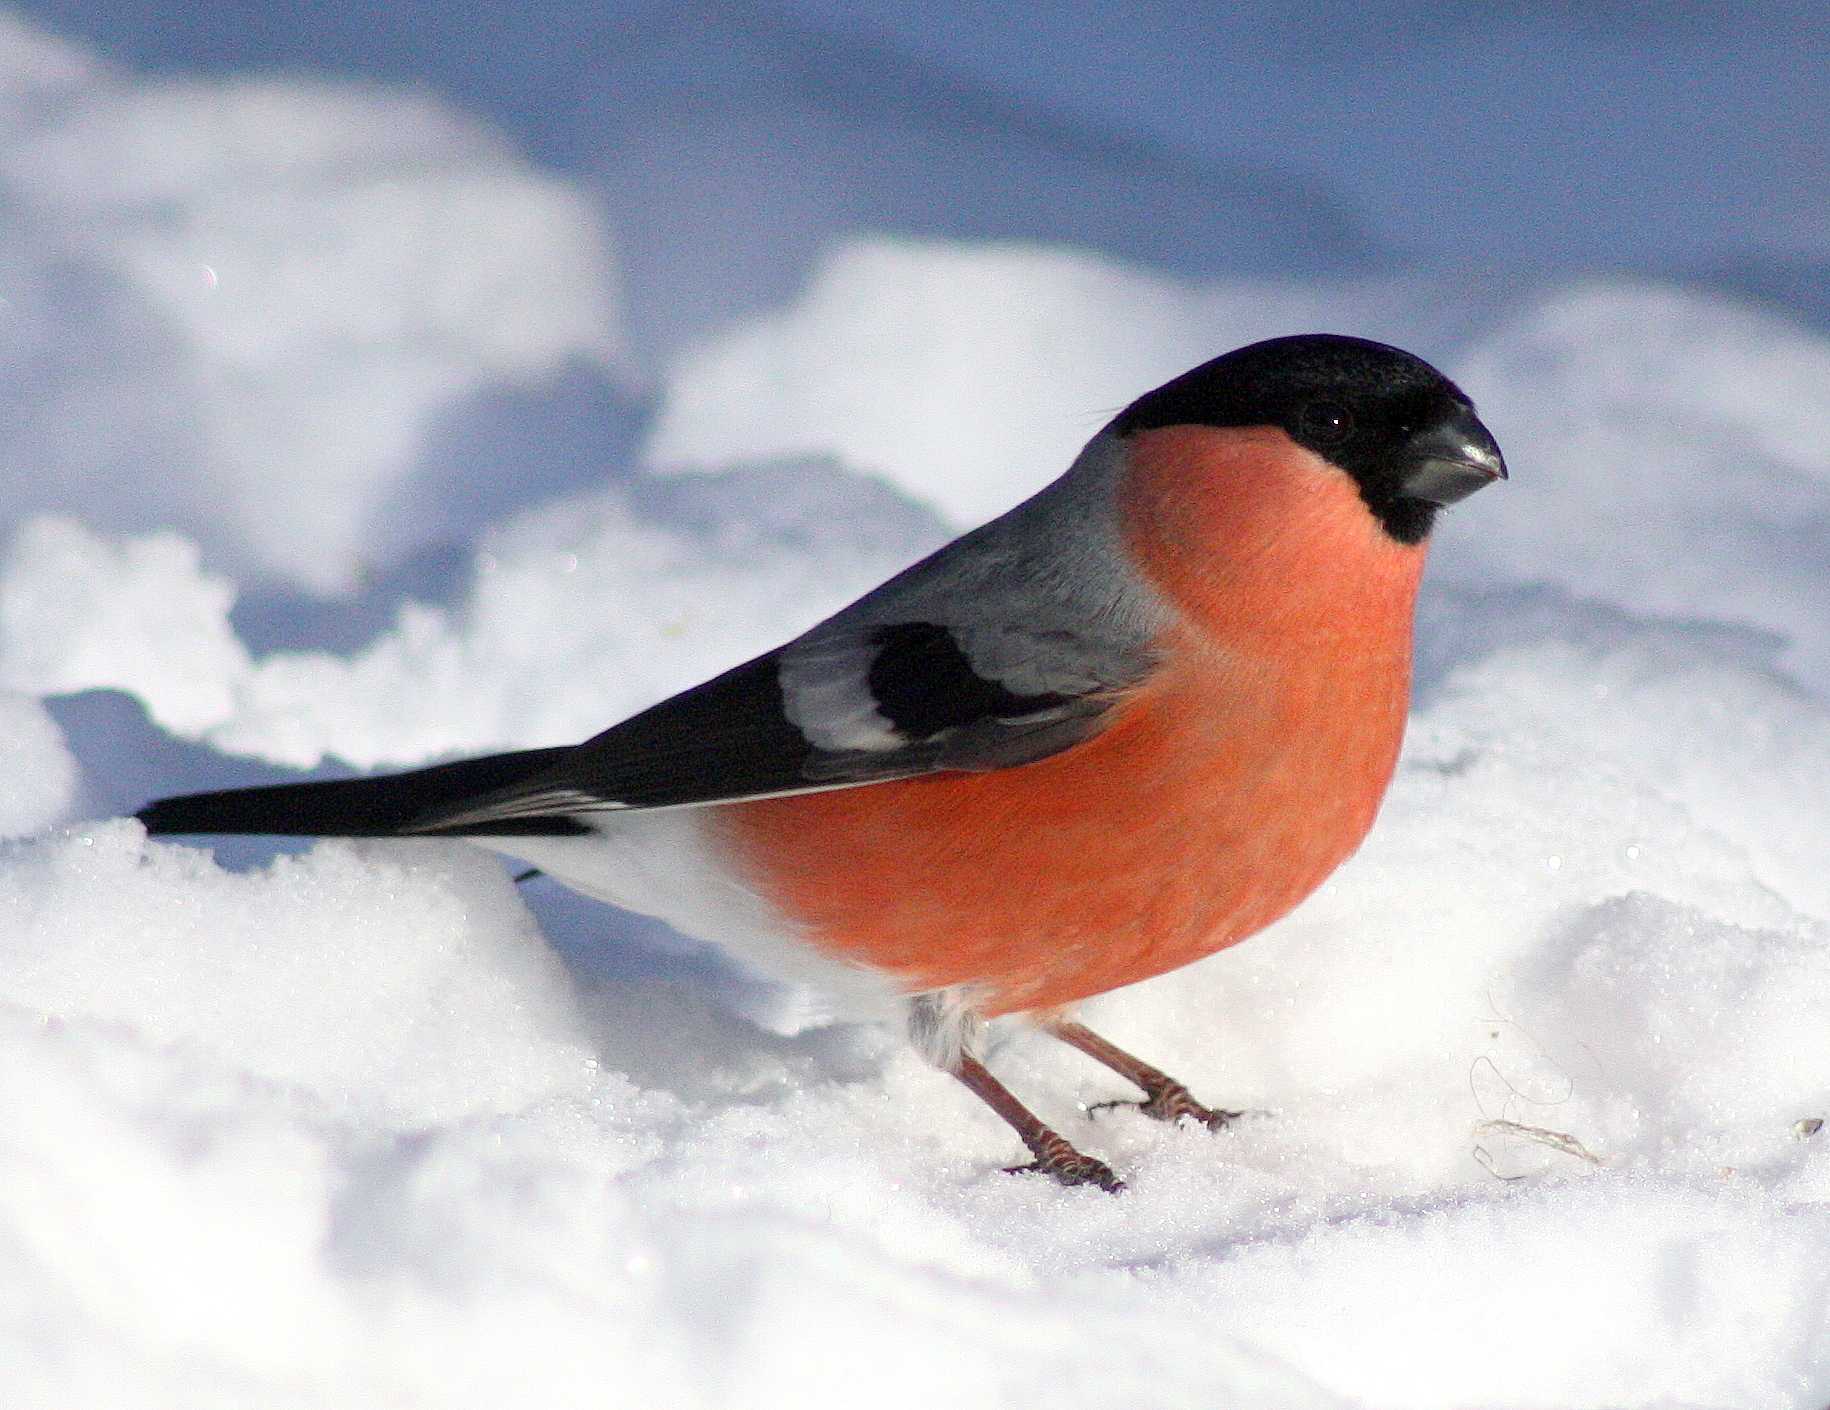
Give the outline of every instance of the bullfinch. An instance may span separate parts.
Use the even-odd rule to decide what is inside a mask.
[[[150,832],[471,838],[591,896],[649,915],[830,998],[832,1017],[889,1019],[1010,1123],[1035,1158],[1023,1169],[1115,1191],[1121,1181],[1034,1116],[982,1062],[985,1020],[1013,1015],[1049,1031],[1138,1086],[1147,1115],[1219,1126],[1230,1117],[1072,1018],[1078,1001],[1183,966],[1261,931],[1314,890],[1364,839],[1394,771],[1407,712],[1414,602],[1436,513],[1506,474],[1501,454],[1465,394],[1430,365],[1392,346],[1331,334],[1261,341],[1203,364],[1133,401],[1093,438],[1062,477],[1008,513],[954,541],[791,641],[575,745],[507,753],[388,776],[197,794],[153,802],[137,815]]]

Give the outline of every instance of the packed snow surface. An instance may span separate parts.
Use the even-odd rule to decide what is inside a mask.
[[[1069,251],[870,240],[834,249],[800,300],[706,342],[668,368],[640,470],[515,508],[474,538],[446,601],[401,601],[373,639],[348,652],[256,650],[231,615],[247,579],[278,570],[337,575],[398,548],[361,497],[384,483],[438,498],[412,436],[434,381],[357,375],[339,339],[267,342],[239,413],[203,417],[227,466],[273,455],[269,372],[303,368],[314,446],[281,483],[237,471],[204,525],[104,513],[111,460],[87,456],[83,493],[18,495],[1,557],[0,1029],[0,1383],[14,1406],[801,1406],[1698,1407],[1819,1410],[1830,1391],[1830,649],[1830,343],[1771,314],[1651,282],[1185,284]],[[1418,703],[1395,786],[1367,846],[1291,918],[1234,951],[1087,1005],[1089,1023],[1243,1116],[1222,1133],[1160,1127],[1123,1108],[1124,1083],[1034,1032],[998,1032],[990,1061],[1042,1115],[1129,1181],[1121,1197],[1003,1172],[1023,1151],[993,1114],[884,1030],[795,1026],[770,982],[654,925],[509,877],[498,860],[458,842],[325,843],[245,869],[82,808],[157,751],[176,787],[232,769],[390,764],[579,738],[790,635],[942,540],[1044,483],[1112,408],[1196,360],[1252,338],[1324,327],[1394,339],[1435,357],[1475,395],[1515,474],[1447,516],[1421,617]],[[386,201],[339,152],[352,97],[314,88],[143,92],[23,33],[0,48],[0,77],[39,134],[0,165],[90,192],[80,248],[131,284],[137,203],[241,222],[236,181],[358,200],[415,276],[437,261],[416,176]],[[444,322],[389,324],[462,366],[522,373],[569,348],[615,363],[605,306],[555,296],[492,324],[499,286],[469,275],[444,286]],[[472,212],[569,211],[574,196],[426,105],[389,98],[403,170],[511,183]],[[91,451],[132,442],[148,406],[121,383],[74,389],[51,369],[43,396],[83,396]],[[207,350],[245,346],[177,294],[161,308]],[[130,692],[154,724],[96,731],[96,688]],[[18,303],[13,333],[69,352],[72,326]],[[289,219],[261,227],[279,268],[326,227]],[[376,468],[352,480],[326,461],[345,430]],[[122,103],[166,133],[152,169]],[[388,405],[370,424],[341,399],[358,383]],[[50,160],[79,131],[88,166]],[[577,254],[586,291],[615,281]]]

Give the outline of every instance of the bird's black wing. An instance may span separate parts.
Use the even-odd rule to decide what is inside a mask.
[[[332,836],[467,835],[564,835],[588,832],[581,815],[614,810],[672,807],[851,786],[944,770],[981,770],[1023,763],[1054,753],[1096,731],[1109,699],[1061,694],[1020,695],[976,673],[951,634],[932,623],[875,628],[855,685],[875,723],[866,747],[845,747],[807,719],[791,721],[783,684],[783,649],[769,653],[646,710],[578,746],[515,752],[439,765],[390,776],[260,787],[170,798],[150,804],[137,815],[152,833],[243,833]]]
[[[1107,693],[1020,695],[977,673],[949,631],[930,622],[872,628],[848,687],[870,724],[824,730],[818,704],[792,703],[793,647],[776,650],[646,710],[556,758],[551,766],[476,797],[429,810],[404,831],[447,835],[514,831],[517,820],[548,820],[610,810],[676,807],[844,787],[950,770],[984,770],[1031,762],[1089,737],[1113,702]]]

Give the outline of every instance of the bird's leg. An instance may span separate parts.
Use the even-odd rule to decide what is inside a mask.
[[[961,1052],[951,1071],[1011,1126],[1036,1158],[1031,1165],[1012,1168],[1012,1173],[1029,1172],[1048,1174],[1064,1185],[1094,1184],[1108,1192],[1119,1192],[1125,1185],[1107,1165],[1082,1153],[1022,1105],[1014,1095],[977,1060]]]
[[[1158,1120],[1174,1123],[1184,1118],[1192,1119],[1216,1131],[1243,1113],[1210,1109],[1197,1101],[1187,1087],[1167,1074],[1120,1049],[1078,1022],[1062,1019],[1047,1024],[1047,1029],[1055,1036],[1115,1071],[1144,1091],[1147,1100],[1136,1104],[1143,1113]]]

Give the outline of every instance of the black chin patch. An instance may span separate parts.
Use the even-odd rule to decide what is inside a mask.
[[[1433,526],[1439,506],[1424,501],[1402,497],[1393,498],[1379,505],[1367,497],[1365,484],[1360,484],[1362,497],[1387,535],[1401,544],[1414,545],[1426,539]]]

